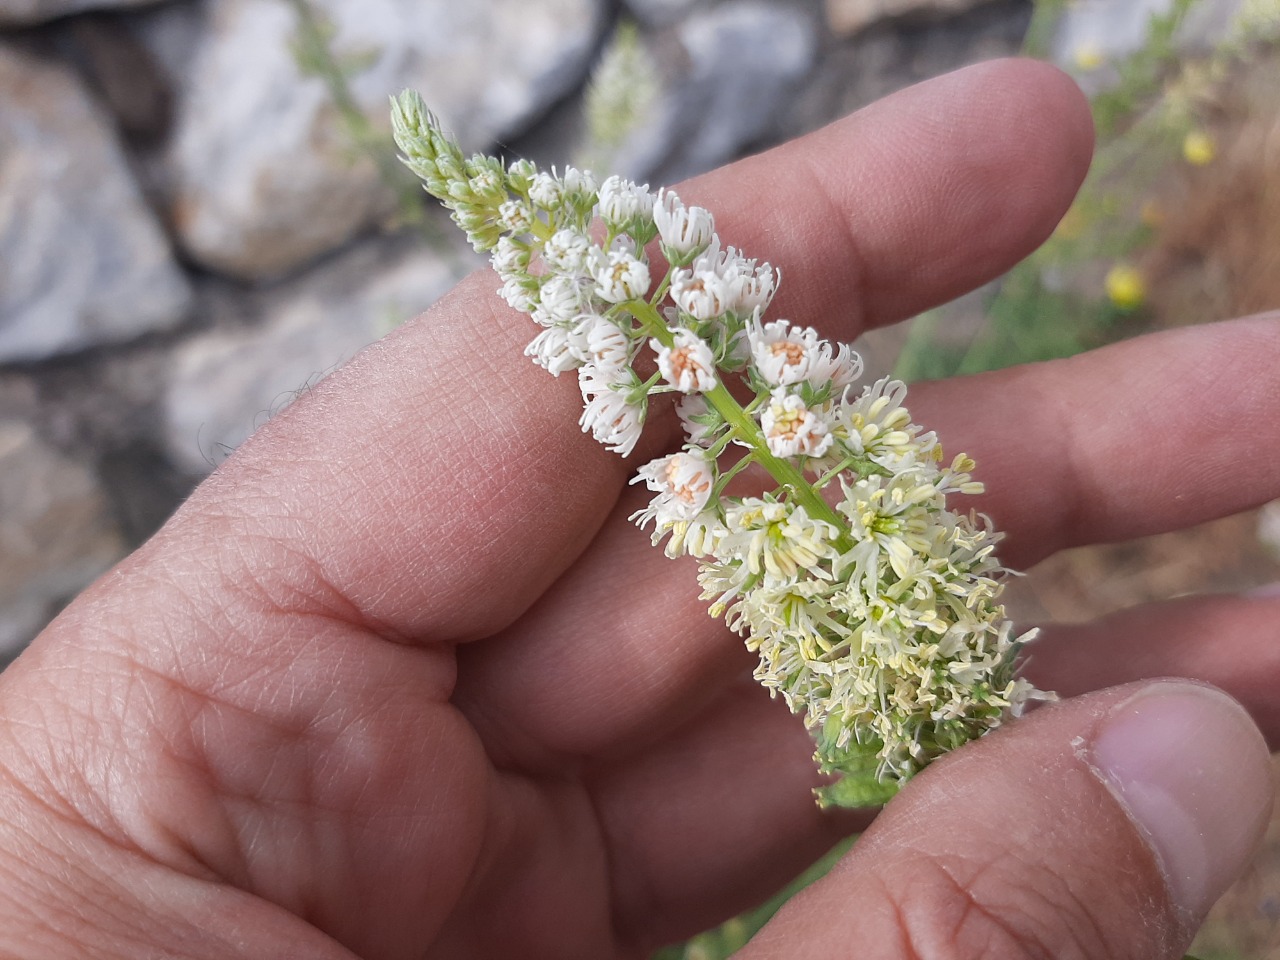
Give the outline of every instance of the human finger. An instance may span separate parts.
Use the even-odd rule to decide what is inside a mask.
[[[1242,708],[1208,686],[1168,681],[1127,687],[1053,706],[971,745],[921,774],[881,815],[830,875],[795,898],[737,957],[746,960],[850,954],[890,960],[940,954],[958,958],[1145,958],[1163,960],[1180,957],[1210,906],[1242,870],[1264,831],[1272,806],[1271,770],[1265,744]]]
[[[1045,240],[1068,208],[1090,164],[1094,131],[1089,106],[1072,80],[1053,67],[1035,60],[1007,59],[979,64],[893,94],[814,134],[709,174],[680,188],[681,196],[712,209],[722,236],[751,255],[782,266],[783,278],[774,312],[817,327],[834,340],[851,340],[866,329],[900,320],[951,299],[1003,274]]]
[[[969,453],[978,463],[975,475],[988,489],[975,503],[1008,537],[999,550],[1005,563],[1023,570],[1058,550],[1083,544],[1118,541],[1176,529],[1246,510],[1280,496],[1280,391],[1274,377],[1280,358],[1280,313],[1150,334],[1066,359],[1014,367],[962,379],[918,384],[908,400],[916,420],[937,432],[948,451]]]
[[[811,791],[822,782],[812,760],[813,743],[804,723],[745,674],[740,674],[695,716],[651,749],[600,758],[592,764],[588,782],[602,832],[610,852],[610,883],[615,896],[615,926],[621,939],[643,950],[680,940],[760,904],[827,852],[837,841],[870,824],[875,810],[821,810]]]
[[[1126,682],[1169,676],[1192,678],[1219,686],[1243,704],[1275,750],[1280,742],[1280,594],[1195,596],[1137,606],[1088,623],[1049,625],[1030,649],[1024,674],[1037,685],[1071,696]]]

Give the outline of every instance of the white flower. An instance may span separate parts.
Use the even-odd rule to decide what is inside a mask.
[[[706,342],[687,329],[681,329],[674,332],[674,345],[667,347],[655,340],[650,342],[657,354],[657,363],[659,370],[666,381],[682,393],[706,392],[715,388],[718,382],[716,377],[714,356]]]
[[[608,393],[618,393],[621,397],[623,389],[623,381],[618,378],[618,371],[600,368],[585,362],[583,367],[579,371],[579,386],[584,402],[590,401],[595,396]]]
[[[831,524],[810,518],[803,506],[756,498],[746,498],[726,511],[726,532],[717,550],[717,558],[723,561],[738,559],[751,575],[767,575],[775,581],[791,581],[803,572],[815,573],[819,561],[833,556],[835,552],[832,542],[838,533]]]
[[[578,230],[563,229],[556,232],[545,244],[542,253],[543,260],[549,269],[558,273],[569,275],[580,275],[585,272],[588,255],[592,248],[591,240]]]
[[[906,384],[885,377],[869,386],[857,398],[843,398],[836,408],[833,431],[855,453],[864,454],[879,464],[897,472],[908,464],[927,465],[933,463],[938,451],[937,436],[931,432],[923,433],[920,427],[912,422],[909,413],[903,405],[907,391]]]
[[[833,442],[827,422],[808,408],[799,396],[787,393],[785,388],[778,388],[773,393],[761,416],[761,423],[770,452],[783,459],[800,456],[821,457],[829,450]]]
[[[583,289],[575,278],[559,275],[553,275],[542,284],[538,303],[531,312],[532,318],[542,326],[564,325],[573,320],[583,312],[586,306]]]
[[[614,304],[642,297],[647,294],[650,284],[650,273],[646,263],[624,250],[614,250],[597,262],[594,272],[598,294],[604,299]]]
[[[589,314],[580,317],[570,336],[571,349],[584,361],[597,370],[612,376],[620,373],[631,364],[631,341],[625,332],[616,324],[602,316]]]
[[[664,532],[655,531],[654,538],[655,546],[664,533],[668,537],[664,553],[673,558],[687,555],[700,558],[714,553],[725,531],[716,513],[712,510],[705,510],[695,518],[687,521],[682,520],[674,521]]]
[[[673,273],[670,294],[674,302],[683,310],[698,320],[707,321],[723,316],[729,307],[729,295],[724,282],[718,274],[708,270],[678,270]]]
[[[674,192],[667,190],[660,190],[653,210],[655,222],[663,243],[673,258],[685,262],[708,246],[714,235],[714,221],[709,211],[698,206],[686,207]]]
[[[834,393],[842,391],[860,375],[862,368],[861,358],[845,344],[840,344],[834,357],[831,344],[820,337],[816,330],[792,325],[783,319],[761,326],[754,323],[748,331],[754,365],[763,379],[773,386],[794,384],[807,381],[817,386],[831,384]]]
[[[676,411],[689,442],[702,446],[708,445],[714,436],[715,428],[698,420],[712,419],[712,412],[704,397],[698,394],[683,394],[676,403]],[[714,420],[720,422],[718,416]]]
[[[681,452],[652,461],[639,469],[631,482],[645,482],[648,488],[658,494],[647,509],[635,515],[642,527],[650,520],[655,520],[661,531],[677,521],[691,521],[697,518],[707,504],[714,482],[712,467],[705,458],[693,453]]]
[[[709,610],[710,614],[717,617],[725,615],[732,602],[741,592],[752,576],[745,565],[737,560],[723,562],[703,562],[700,566],[698,577],[699,583],[702,588],[701,598],[712,601]],[[713,546],[713,551],[716,556],[720,555],[725,540],[728,535],[727,528],[722,528],[719,536]],[[731,623],[733,630],[738,628]]]
[[[784,319],[748,330],[748,336],[752,349],[752,359],[757,371],[766,382],[773,385],[789,385],[807,380],[814,356],[818,352],[819,336],[813,328],[794,328]]]
[[[608,226],[617,228],[625,225],[642,215],[648,217],[652,215],[654,199],[653,195],[649,193],[647,185],[641,186],[631,181],[615,175],[608,178],[600,187],[598,196],[599,214]]]
[[[558,205],[563,195],[562,185],[553,175],[543,172],[538,172],[531,181],[528,192],[530,201],[537,206],[546,209],[551,209]]]
[[[491,255],[491,264],[493,268],[505,282],[513,274],[527,275],[527,270],[530,260],[530,252],[525,245],[508,236],[502,236],[497,242]]]
[[[521,275],[512,275],[505,280],[500,292],[505,301],[514,309],[526,313],[530,312],[533,306],[533,298],[531,292],[523,285]]]
[[[581,359],[576,356],[569,343],[569,333],[564,327],[552,327],[541,332],[525,349],[525,355],[531,357],[537,364],[556,376],[565,371],[577,368],[581,365]]]
[[[731,300],[730,307],[736,314],[751,314],[768,306],[780,281],[780,274],[767,263],[757,265],[756,261],[733,256],[722,270]]]
[[[468,181],[468,187],[471,193],[477,197],[488,200],[501,198],[506,196],[505,186],[499,175],[494,170],[484,169]]]
[[[1012,681],[1005,695],[1010,705],[1010,712],[1015,717],[1023,716],[1028,702],[1033,701],[1055,702],[1060,698],[1052,692],[1038,690],[1028,681],[1019,677]],[[1017,642],[1024,645],[1034,640],[1039,630],[1033,629],[1019,637]]]
[[[597,389],[598,382],[594,377],[580,378],[586,404],[579,422],[584,432],[590,431],[594,438],[608,449],[623,456],[630,454],[639,438],[643,427],[643,407],[631,404],[620,394],[610,389]]]
[[[718,235],[712,234],[709,245],[694,261],[689,269],[683,272],[686,277],[713,275],[720,280],[716,288],[720,297],[721,312],[732,312],[741,316],[748,316],[757,311],[763,311],[773,297],[780,275],[768,263],[758,264],[756,260],[744,258],[733,246],[721,249]]]
[[[562,187],[566,199],[573,203],[581,205],[589,199],[594,201],[597,190],[597,183],[592,173],[569,166],[565,170],[562,180]]]
[[[537,167],[533,162],[525,158],[519,158],[511,163],[508,167],[508,174],[511,179],[516,180],[530,180],[537,172]]]
[[[719,276],[723,276],[727,270],[731,269],[730,265],[739,258],[734,247],[721,248],[719,235],[713,234],[710,244],[694,261],[691,269],[695,271],[705,271],[713,273]]]
[[[518,200],[509,200],[499,205],[499,224],[505,230],[511,233],[526,233],[532,228],[534,220],[532,213],[526,204]]]
[[[935,486],[920,476],[910,473],[887,478],[877,474],[850,482],[842,477],[843,499],[836,509],[848,519],[851,535],[857,544],[837,565],[838,569],[851,568],[866,590],[872,593],[875,580],[886,573],[880,566],[885,562],[896,578],[905,579],[918,573],[918,568],[930,557],[945,559],[938,551],[949,553],[956,516],[944,509],[943,499]]]

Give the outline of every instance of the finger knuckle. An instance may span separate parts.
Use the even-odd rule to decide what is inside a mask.
[[[1131,956],[1096,914],[1089,898],[1082,897],[1064,880],[1042,866],[1012,869],[1008,863],[998,865],[922,858],[881,883],[889,903],[903,960],[1099,960]]]

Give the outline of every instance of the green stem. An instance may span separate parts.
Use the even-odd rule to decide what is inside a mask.
[[[727,471],[719,475],[710,499],[716,502],[721,497],[734,477],[754,462],[754,458],[749,455],[743,457]]]
[[[400,181],[401,171],[393,155],[386,151],[369,152],[369,146],[374,140],[372,125],[352,94],[347,77],[329,47],[329,39],[323,22],[306,0],[290,0],[298,19],[299,39],[312,59],[309,64],[326,86],[331,100],[356,143],[368,152],[381,171],[395,181]]]
[[[707,455],[710,459],[717,460],[734,440],[737,434],[732,430],[728,430],[712,444],[707,449]]]
[[[648,303],[656,309],[657,305],[663,300],[670,286],[674,270],[668,269],[655,292]]]
[[[748,447],[754,460],[764,467],[780,486],[790,490],[793,498],[805,508],[810,517],[830,524],[837,530],[836,547],[844,552],[852,548],[853,542],[844,519],[827,503],[793,463],[776,456],[770,451],[765,437],[755,421],[730,393],[722,381],[713,390],[702,393],[706,400],[730,426],[736,437]],[[648,334],[668,348],[674,344],[674,336],[654,306],[641,298],[625,302],[622,306],[633,314]]]
[[[551,237],[554,233],[553,226],[540,218],[535,217],[530,232],[541,244],[545,244]]]
[[[814,486],[818,489],[822,489],[843,472],[859,463],[859,458],[855,457],[847,457],[830,470],[815,481]]]
[[[847,550],[853,546],[847,526],[841,516],[825,501],[794,464],[773,454],[758,426],[732,396],[722,382],[704,395],[707,400],[731,426],[752,452],[753,456],[781,486],[789,489],[796,500],[805,507],[811,517],[830,523],[838,530],[837,544],[840,549]]]
[[[346,72],[330,46],[331,37],[322,14],[317,12],[309,0],[289,0],[297,19],[296,57],[303,72],[310,72],[322,82],[352,145],[373,163],[384,186],[396,195],[401,222],[416,228],[430,247],[443,254],[456,266],[460,264],[453,247],[427,216],[423,190],[412,176],[406,176],[407,171],[386,142],[386,134],[377,129],[356,100]]]
[[[655,306],[643,299],[635,299],[626,301],[616,305],[615,309],[621,312],[629,312],[637,320],[645,334],[657,340],[668,348],[674,345],[674,336],[669,328],[658,312]]]

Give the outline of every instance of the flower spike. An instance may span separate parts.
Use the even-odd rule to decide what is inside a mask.
[[[393,102],[392,125],[405,162],[446,206],[478,250],[489,251],[503,298],[542,327],[525,353],[555,376],[576,369],[584,403],[580,426],[623,457],[638,444],[652,396],[674,392],[686,439],[683,449],[640,466],[635,478],[655,495],[634,517],[672,557],[698,557],[703,596],[759,657],[756,679],[803,717],[815,737],[817,766],[835,779],[816,791],[821,804],[861,806],[883,802],[931,760],[999,726],[1033,699],[1051,699],[1017,675],[1016,656],[1035,631],[1016,636],[999,602],[1007,572],[993,555],[999,536],[982,517],[953,510],[948,498],[982,492],[965,455],[946,465],[937,437],[913,422],[905,406],[906,385],[887,378],[856,391],[863,364],[849,346],[825,341],[814,328],[762,318],[780,282],[780,273],[721,244],[711,212],[614,175],[599,183],[585,171],[543,172],[525,160],[506,168],[494,157],[465,157],[416,94],[407,91]],[[776,487],[753,497],[730,494],[735,476],[753,465],[772,476]],[[664,263],[652,263],[645,247],[657,239]]]

